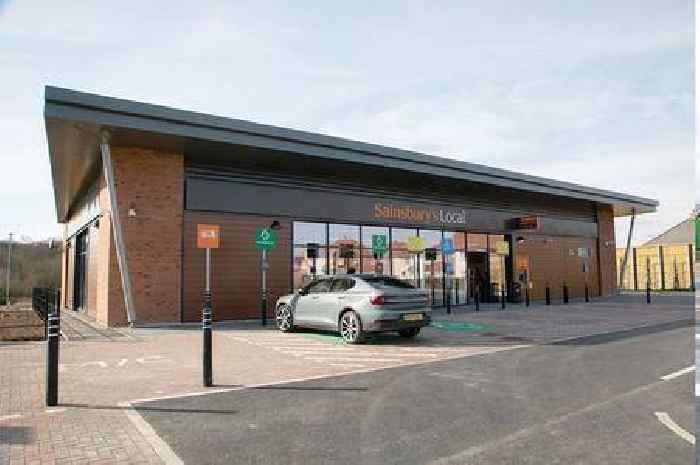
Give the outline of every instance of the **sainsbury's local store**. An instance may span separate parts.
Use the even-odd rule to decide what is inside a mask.
[[[106,324],[195,321],[200,318],[204,271],[204,252],[195,245],[197,224],[214,224],[220,227],[220,247],[212,252],[215,319],[238,319],[259,317],[261,256],[254,244],[256,229],[278,222],[277,244],[269,254],[270,301],[301,286],[315,275],[378,271],[430,290],[432,305],[465,305],[478,295],[486,301],[502,294],[514,302],[529,284],[532,299],[543,299],[546,286],[557,300],[566,284],[573,299],[582,296],[587,285],[592,296],[614,293],[616,277],[614,218],[654,211],[658,203],[654,200],[462,162],[333,137],[50,87],[46,88],[45,116],[58,220],[65,225],[63,273],[64,308],[80,311]]]

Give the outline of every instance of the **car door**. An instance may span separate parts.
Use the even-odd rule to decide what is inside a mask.
[[[354,286],[354,279],[342,277],[333,279],[329,292],[323,297],[324,301],[323,306],[323,318],[325,324],[332,328],[336,328],[338,321],[337,321],[340,310],[344,307],[347,294],[347,290]]]
[[[328,292],[331,285],[331,279],[320,279],[309,284],[304,288],[298,297],[295,307],[294,320],[296,325],[305,326],[317,326],[323,324],[322,310],[321,307],[324,302],[322,299]]]

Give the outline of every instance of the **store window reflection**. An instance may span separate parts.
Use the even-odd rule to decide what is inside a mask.
[[[445,257],[445,276],[444,280],[445,286],[445,291],[451,300],[451,304],[457,305],[467,303],[466,276],[465,237],[464,232],[445,231],[442,236],[446,239],[451,239],[454,251],[455,252]]]
[[[421,276],[420,279],[420,287],[429,292],[431,305],[440,306],[444,304],[443,289],[443,259],[441,250],[442,234],[441,230],[432,230],[420,229],[419,236],[423,238],[426,249],[435,249],[435,259],[430,261],[430,256],[425,251],[419,255]]]
[[[417,234],[417,229],[392,228],[391,235],[392,271],[392,275],[400,279],[413,285],[418,285],[417,278],[418,255],[408,251],[408,241],[410,237],[415,237]]]
[[[360,269],[360,225],[334,224],[329,224],[329,274],[357,273]]]
[[[361,265],[363,273],[390,274],[390,253],[388,249],[389,243],[389,227],[362,226],[361,231],[362,240],[361,257]],[[373,236],[378,235],[384,236],[387,249],[381,257],[375,257],[373,250]]]
[[[502,291],[507,292],[506,271],[506,261],[510,251],[510,247],[505,235],[496,235],[490,234],[488,239],[489,253],[489,269],[491,291],[491,295],[494,300],[498,300],[500,298]]]
[[[327,260],[326,223],[293,222],[293,279],[294,289],[297,289],[307,284],[315,275],[327,273]],[[316,254],[316,258],[312,257]]]

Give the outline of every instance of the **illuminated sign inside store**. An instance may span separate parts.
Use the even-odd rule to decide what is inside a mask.
[[[374,203],[374,219],[396,220],[417,223],[465,224],[467,220],[466,210],[437,209],[422,207],[417,207],[384,203]]]

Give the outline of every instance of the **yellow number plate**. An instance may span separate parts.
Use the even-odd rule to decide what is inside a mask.
[[[417,314],[407,314],[403,315],[403,319],[406,321],[418,321],[423,320],[423,314],[419,314],[421,313]]]

